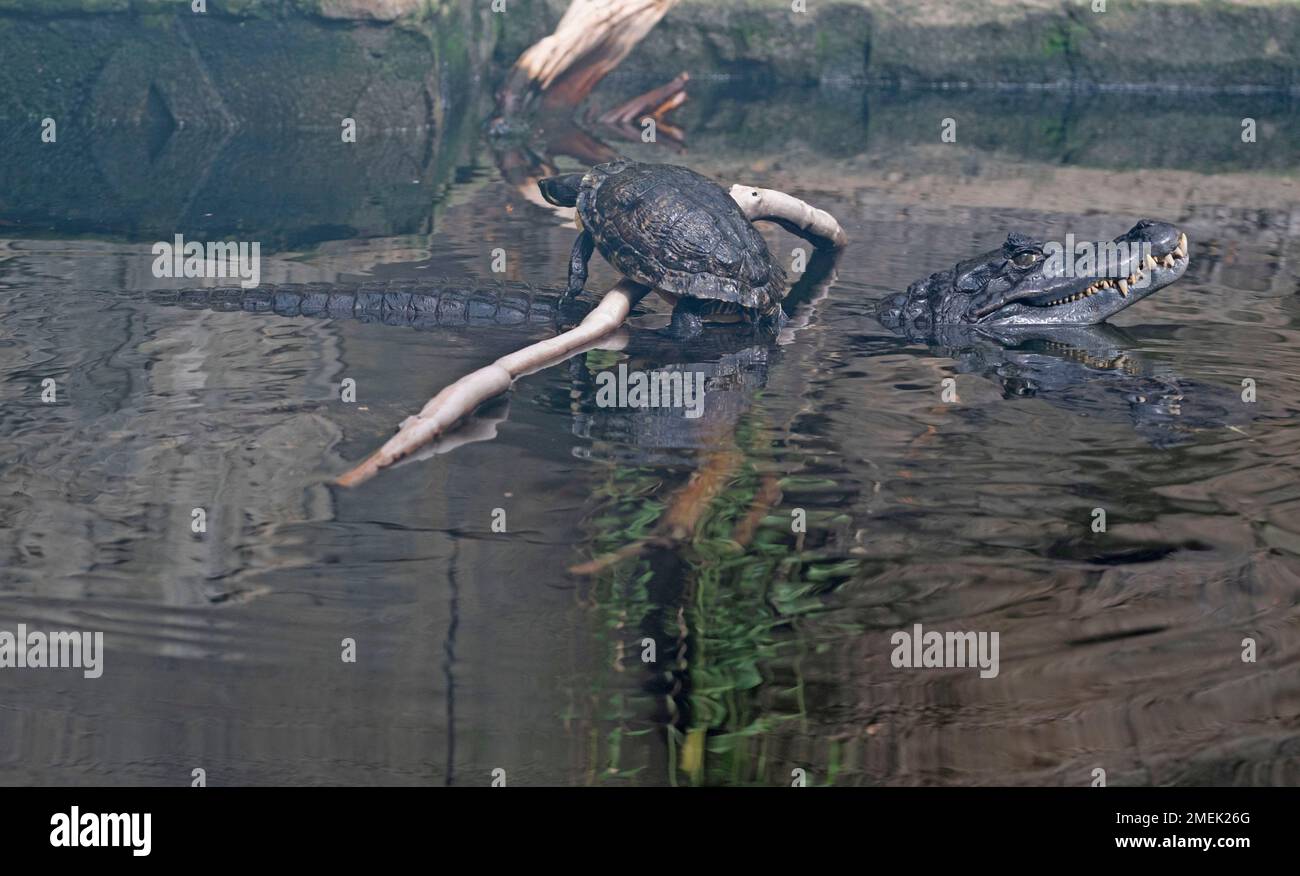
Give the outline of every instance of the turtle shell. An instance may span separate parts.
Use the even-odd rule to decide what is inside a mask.
[[[576,202],[579,216],[604,258],[628,278],[679,297],[717,300],[766,313],[777,307],[785,291],[786,275],[769,251],[764,240],[727,192],[709,179],[685,167],[620,161],[595,167],[585,177]]]

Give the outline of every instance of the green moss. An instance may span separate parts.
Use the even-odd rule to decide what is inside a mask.
[[[1066,59],[1073,56],[1080,51],[1080,43],[1088,34],[1088,29],[1072,19],[1067,19],[1052,23],[1048,27],[1042,39],[1042,52],[1045,57]]]

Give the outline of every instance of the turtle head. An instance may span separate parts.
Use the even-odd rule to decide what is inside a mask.
[[[568,173],[542,178],[538,182],[538,187],[544,199],[552,205],[563,207],[572,207],[576,206],[578,194],[584,178],[584,173]]]

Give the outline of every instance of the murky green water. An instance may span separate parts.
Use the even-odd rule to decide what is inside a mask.
[[[720,179],[783,187],[835,213],[853,241],[805,326],[786,344],[753,343],[722,332],[685,347],[660,339],[654,313],[637,318],[622,351],[597,351],[524,380],[481,420],[491,438],[400,469],[348,493],[326,485],[447,382],[550,328],[437,329],[161,306],[136,293],[176,284],[151,276],[151,243],[174,235],[263,241],[263,282],[452,277],[491,278],[492,249],[506,251],[508,280],[561,284],[574,230],[524,196],[516,166],[471,135],[451,153],[409,136],[359,141],[360,164],[377,155],[371,195],[341,217],[328,197],[341,165],[298,160],[321,151],[320,132],[239,132],[214,145],[206,165],[127,127],[48,176],[139,181],[158,155],[153,199],[128,185],[99,185],[85,201],[0,198],[0,410],[0,626],[105,631],[104,676],[65,671],[0,671],[0,779],[6,783],[187,784],[196,767],[214,784],[386,783],[484,785],[502,768],[510,784],[788,784],[801,768],[811,784],[1089,784],[1100,767],[1111,784],[1300,782],[1300,479],[1300,206],[1292,106],[1262,100],[1172,100],[1115,128],[1145,96],[864,95],[853,90],[746,95],[720,83],[700,85],[678,118],[687,146],[608,142],[638,157],[687,163]],[[1188,276],[1114,320],[1121,332],[1029,340],[1016,349],[935,347],[895,337],[872,318],[875,300],[1021,232],[1111,238],[1145,216],[1179,223],[1193,242]],[[685,364],[719,378],[707,415],[695,422],[596,406],[594,372],[622,362],[645,370]],[[890,635],[914,626],[1000,633],[1000,673],[894,668]],[[661,516],[690,507],[697,518],[692,535],[585,578],[565,570],[650,535]],[[427,209],[385,214],[403,183],[429,191]],[[1260,142],[1240,144],[1238,118],[1260,116]],[[958,143],[939,143],[942,118],[958,119]],[[799,241],[767,233],[784,260]],[[606,288],[614,275],[597,264],[589,288]],[[207,532],[191,532],[193,509],[205,509]],[[1243,638],[1256,640],[1257,662],[1242,662]],[[355,380],[356,403],[339,400],[343,380]],[[1255,381],[1258,402],[1241,401],[1242,380]],[[1107,511],[1107,532],[1093,532],[1094,508]],[[343,639],[356,641],[356,663],[341,660]]]

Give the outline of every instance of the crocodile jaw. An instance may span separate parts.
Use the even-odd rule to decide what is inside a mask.
[[[1042,281],[1041,287],[1028,292],[1019,291],[1014,287],[998,296],[975,296],[964,318],[968,322],[984,325],[1089,325],[1099,323],[1181,278],[1190,263],[1190,246],[1185,233],[1175,232],[1162,239],[1150,242],[1150,251],[1144,258],[1130,257],[1114,267],[1109,276],[1060,278]],[[1140,225],[1114,242],[1122,241],[1139,231]]]

